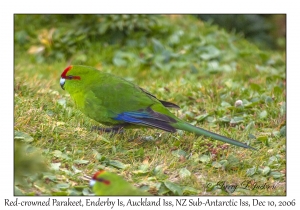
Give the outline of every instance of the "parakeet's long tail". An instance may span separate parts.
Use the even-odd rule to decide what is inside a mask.
[[[188,131],[196,134],[197,135],[202,135],[208,137],[210,137],[217,140],[237,146],[245,148],[249,148],[254,150],[258,150],[248,145],[243,143],[218,134],[208,131],[198,127],[196,127],[187,123],[183,122],[178,122],[171,125],[176,128],[176,129]]]

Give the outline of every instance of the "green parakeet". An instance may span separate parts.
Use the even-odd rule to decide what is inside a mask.
[[[160,129],[169,132],[176,132],[176,129],[183,130],[208,137],[241,147],[254,149],[246,144],[194,126],[189,124],[178,118],[167,109],[170,108],[180,108],[175,104],[160,100],[150,93],[132,83],[114,75],[102,72],[92,67],[77,65],[71,65],[64,70],[61,75],[60,84],[62,88],[68,91],[76,106],[80,110],[89,117],[104,125],[113,126],[102,130],[107,131],[118,131],[124,128],[134,128],[144,126]]]
[[[129,183],[127,182],[121,177],[115,174],[108,172],[104,170],[101,170],[95,173],[90,181],[90,185],[92,188],[95,195],[152,195],[148,193],[137,188],[136,188]]]

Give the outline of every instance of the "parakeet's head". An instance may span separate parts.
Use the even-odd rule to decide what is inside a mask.
[[[97,75],[94,73],[98,72],[98,70],[94,68],[86,66],[74,65],[70,65],[62,72],[60,80],[60,85],[62,89],[65,89],[65,85],[68,84],[74,84],[78,85],[83,84],[88,80],[94,76],[92,75]]]
[[[111,183],[108,179],[104,178],[106,173],[107,173],[106,171],[102,170],[99,171],[95,173],[90,181],[90,186],[92,187],[98,182],[100,185],[104,184],[102,185],[106,185],[106,186],[111,184]]]
[[[134,187],[129,183],[126,181],[121,177],[113,173],[108,172],[104,170],[101,170],[95,173],[90,181],[90,185],[95,195],[149,195],[149,193],[140,190]]]

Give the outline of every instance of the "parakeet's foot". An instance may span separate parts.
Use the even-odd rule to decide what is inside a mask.
[[[122,133],[124,132],[123,127],[124,129],[124,126],[120,126],[108,127],[109,128],[102,127],[94,126],[93,125],[92,130],[97,130],[101,132],[110,133],[116,133],[114,134],[118,133]]]

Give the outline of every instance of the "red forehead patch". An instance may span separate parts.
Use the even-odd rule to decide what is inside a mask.
[[[94,180],[96,180],[98,175],[99,175],[105,172],[104,170],[100,170],[94,174],[92,178]]]
[[[65,69],[61,75],[61,79],[62,78],[66,79],[66,75],[68,71],[72,69],[73,66],[71,65],[69,66]]]

